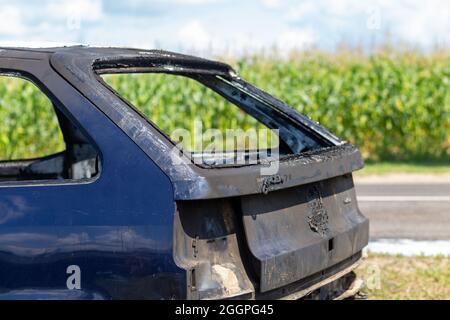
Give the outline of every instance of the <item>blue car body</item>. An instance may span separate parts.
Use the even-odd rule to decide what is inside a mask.
[[[87,179],[16,181],[0,182],[0,299],[164,299],[279,298],[301,292],[317,284],[325,285],[360,260],[361,251],[368,241],[368,222],[357,209],[351,172],[363,166],[358,150],[349,144],[343,142],[310,120],[253,87],[245,87],[265,99],[327,143],[313,156],[292,158],[280,166],[280,180],[265,180],[258,175],[257,166],[225,168],[207,168],[191,164],[176,165],[168,154],[172,144],[162,133],[99,80],[97,73],[126,68],[136,72],[151,68],[168,71],[167,65],[177,66],[178,73],[193,73],[226,75],[232,73],[228,66],[206,60],[174,54],[140,50],[71,47],[47,49],[0,49],[0,73],[17,75],[33,82],[50,97],[59,111],[76,124],[97,150],[100,167],[97,176]],[[297,222],[289,208],[279,209],[280,203],[296,198],[301,193],[306,199],[291,204],[293,208],[309,208],[318,198],[328,211],[331,220],[326,236],[308,228],[307,221]],[[234,212],[237,201],[241,212],[238,218],[234,217],[235,228],[229,229],[221,210],[225,208]],[[302,235],[287,235],[287,231],[269,227],[275,224],[306,228]],[[67,284],[73,274],[69,266],[78,266],[80,286],[72,288]],[[270,213],[256,209],[263,196],[274,206]],[[272,243],[262,236],[262,229],[276,241]],[[280,211],[287,214],[279,221]]]

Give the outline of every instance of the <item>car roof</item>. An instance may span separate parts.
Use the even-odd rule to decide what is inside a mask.
[[[103,69],[107,69],[112,72],[115,69],[121,69],[126,66],[129,68],[151,64],[156,62],[163,63],[170,66],[185,68],[199,71],[208,70],[212,73],[226,75],[230,73],[235,73],[231,66],[224,63],[203,58],[164,50],[154,49],[146,49],[115,47],[95,47],[79,45],[52,47],[40,47],[0,46],[0,57],[5,56],[12,58],[16,57],[24,59],[29,58],[35,58],[38,54],[42,59],[44,54],[49,60],[53,56],[58,56],[58,58],[70,64],[80,64],[87,63],[93,66],[96,70]]]

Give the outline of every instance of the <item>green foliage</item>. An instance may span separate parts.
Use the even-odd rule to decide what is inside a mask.
[[[279,98],[323,125],[338,136],[357,145],[368,160],[393,160],[448,159],[450,155],[450,54],[446,52],[424,54],[413,52],[398,52],[390,50],[367,56],[345,52],[330,54],[315,52],[292,54],[288,57],[258,55],[229,62],[237,69],[243,78]],[[222,99],[217,99],[214,93],[186,79],[179,81],[167,81],[167,76],[154,74],[136,76],[122,75],[105,79],[128,100],[137,106],[164,131],[170,133],[176,128],[192,129],[194,118],[199,117],[204,121],[205,126],[219,129],[232,128],[247,129],[258,125],[256,121]],[[42,96],[27,85],[8,85],[0,80],[0,159],[6,157],[29,157],[62,147],[56,121],[51,120],[49,104],[44,102]]]
[[[0,160],[6,160],[29,159],[49,155],[64,150],[65,146],[62,134],[59,127],[57,118],[50,100],[32,83],[24,79],[6,76],[1,76],[0,81]]]

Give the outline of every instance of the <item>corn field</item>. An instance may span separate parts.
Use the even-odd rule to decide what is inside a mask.
[[[387,160],[448,159],[450,152],[450,54],[446,52],[428,53],[384,51],[370,56],[351,53],[324,54],[315,52],[305,53],[294,53],[288,57],[260,55],[229,61],[243,78],[282,100],[321,124],[340,137],[357,145],[367,160]],[[145,75],[129,75],[105,76],[104,79],[122,95],[136,106],[165,132],[171,132],[176,128],[192,129],[193,120],[199,116],[207,127],[222,129],[231,128],[248,129],[259,125],[255,120],[217,96],[209,90],[187,79],[173,81],[173,76],[157,74]],[[51,105],[30,83],[15,84],[0,78],[0,159],[29,158],[61,150],[64,146],[57,122],[51,112]]]
[[[15,78],[7,76],[0,76],[0,160],[9,160],[28,159],[52,154],[64,150],[64,141],[52,104],[48,98],[32,83],[19,78]]]

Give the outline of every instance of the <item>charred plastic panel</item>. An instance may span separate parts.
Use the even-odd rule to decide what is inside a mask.
[[[257,261],[256,271],[260,279],[260,290],[263,292],[284,286],[332,266],[361,251],[368,241],[368,220],[360,213],[356,204],[356,199],[351,176],[347,175],[297,187],[281,190],[265,195],[254,195],[242,197],[241,202],[244,228],[249,249]]]
[[[362,249],[368,243],[368,221],[358,210],[351,174],[319,182],[277,191],[266,195],[253,195],[219,200],[191,201],[178,202],[178,212],[175,228],[174,252],[178,266],[186,270],[188,277],[188,298],[210,299],[249,295],[254,298],[267,293],[269,297],[282,295],[275,290],[287,286],[299,289],[307,282],[318,278],[318,273],[325,270],[335,271],[358,260]]]
[[[174,256],[178,266],[186,270],[188,279],[187,298],[192,299],[213,299],[230,298],[249,294],[253,296],[254,288],[247,271],[246,260],[249,254],[245,250],[245,242],[242,231],[242,222],[236,211],[236,202],[231,199],[216,200],[190,201],[179,202],[174,232]]]

